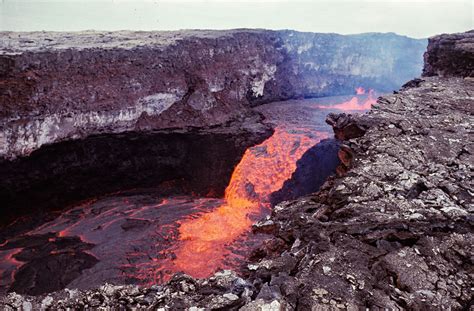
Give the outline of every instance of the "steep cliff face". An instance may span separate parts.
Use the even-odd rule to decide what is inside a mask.
[[[172,128],[201,127],[218,125],[245,115],[249,106],[278,99],[345,94],[352,93],[354,88],[360,85],[385,91],[397,88],[404,81],[418,75],[421,70],[421,56],[426,44],[425,40],[416,40],[391,34],[367,34],[351,36],[328,34],[301,33],[292,31],[236,30],[222,31],[75,33],[1,33],[0,58],[0,157],[10,159],[29,154],[43,145],[71,139],[83,138],[93,134]]]
[[[426,47],[426,40],[416,40],[391,33],[384,34],[374,33],[346,36],[335,34],[306,33],[291,31],[281,31],[279,35],[283,44],[282,48],[284,59],[277,67],[275,78],[270,80],[265,84],[265,88],[262,98],[253,99],[257,102],[291,98],[328,96],[352,93],[356,87],[361,86],[375,89],[382,92],[390,92],[398,88],[408,79],[418,76],[423,65],[422,54]]]
[[[468,32],[455,34],[445,34],[433,37],[429,39],[428,49],[424,56],[425,60],[425,66],[423,70],[423,76],[432,76],[451,77],[455,76],[470,77],[474,77],[474,30]]]
[[[76,139],[99,133],[115,133],[135,130],[139,131],[155,129],[214,126],[241,117],[247,113],[243,106],[246,101],[247,87],[251,82],[256,86],[265,69],[264,60],[271,61],[273,56],[264,49],[270,42],[259,41],[260,37],[250,34],[223,35],[190,32],[182,34],[177,33],[41,34],[3,35],[12,38],[3,46],[22,44],[26,41],[37,47],[30,51],[27,47],[15,48],[1,57],[3,65],[2,80],[2,127],[0,131],[1,155],[8,158],[26,155],[43,145],[69,139]],[[248,68],[257,68],[251,74]]]

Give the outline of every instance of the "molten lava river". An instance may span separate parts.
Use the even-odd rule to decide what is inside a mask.
[[[198,278],[208,277],[218,270],[228,268],[237,270],[252,250],[268,236],[252,233],[252,224],[270,213],[272,205],[272,195],[282,190],[297,174],[299,162],[319,143],[332,137],[332,131],[324,122],[328,111],[366,111],[375,101],[374,93],[358,88],[355,95],[350,97],[332,97],[271,103],[257,108],[275,128],[274,134],[264,142],[247,150],[234,170],[223,198],[201,198],[188,195],[165,197],[152,193],[148,190],[116,193],[84,202],[61,213],[26,233],[4,241],[0,246],[0,291],[13,290],[24,293],[38,294],[66,287],[75,288],[86,288],[95,287],[105,283],[130,283],[147,285],[165,282],[176,272],[183,272]]]

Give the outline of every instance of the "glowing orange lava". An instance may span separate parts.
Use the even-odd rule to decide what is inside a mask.
[[[301,130],[289,130],[281,127],[276,129],[274,134],[263,143],[247,150],[242,159],[235,169],[225,193],[225,203],[220,206],[212,212],[206,213],[197,218],[184,220],[180,224],[179,233],[181,242],[175,252],[176,257],[172,264],[171,270],[182,271],[195,277],[207,277],[220,268],[225,268],[224,258],[229,254],[228,245],[250,229],[252,224],[251,215],[259,212],[261,208],[270,208],[268,200],[271,193],[279,190],[296,169],[296,162],[308,149],[316,144],[322,139],[329,136],[325,133],[318,133]]]
[[[377,99],[374,90],[369,90],[367,98],[363,99],[355,96],[349,100],[345,102],[335,105],[330,106],[322,105],[318,105],[317,108],[328,109],[336,109],[346,111],[363,111],[370,110],[372,106],[376,103]],[[362,95],[366,94],[365,88],[360,87],[356,89],[357,95]]]
[[[364,95],[366,93],[364,88],[363,87],[359,87],[355,89],[357,95]]]

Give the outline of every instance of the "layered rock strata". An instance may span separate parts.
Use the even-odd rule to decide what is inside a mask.
[[[444,76],[446,77],[455,76],[474,77],[474,30],[465,33],[455,34],[443,34],[429,39],[428,49],[424,56],[425,58],[425,66],[423,72],[424,76]]]
[[[367,34],[348,36],[329,34],[302,33],[291,31],[234,30],[222,31],[145,32],[23,33],[1,32],[0,56],[0,158],[11,159],[27,155],[44,145],[67,140],[80,139],[94,134],[115,133],[138,130],[211,126],[221,124],[240,116],[249,106],[278,99],[345,94],[352,94],[355,87],[361,86],[373,88],[383,91],[397,88],[405,81],[419,75],[422,65],[422,55],[427,42],[390,34]]]

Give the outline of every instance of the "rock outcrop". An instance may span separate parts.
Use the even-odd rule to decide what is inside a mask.
[[[463,33],[453,34],[445,34],[433,37],[429,39],[428,49],[424,56],[425,60],[425,64],[423,72],[423,76],[434,76],[451,77],[455,76],[474,77],[474,30]]]
[[[472,298],[472,265],[474,238],[472,224],[473,206],[471,177],[474,151],[472,135],[474,82],[468,79],[430,77],[419,83],[418,87],[406,88],[396,94],[380,98],[377,106],[367,115],[359,117],[364,124],[371,124],[364,135],[350,139],[344,144],[353,154],[353,158],[345,164],[349,170],[341,177],[332,179],[315,195],[276,206],[271,219],[278,229],[270,250],[258,255],[263,258],[257,265],[256,280],[267,280],[270,291],[284,302],[299,310],[308,310],[328,307],[357,310],[362,307],[421,310],[461,310],[468,307]],[[284,245],[282,254],[270,260],[274,245]]]

